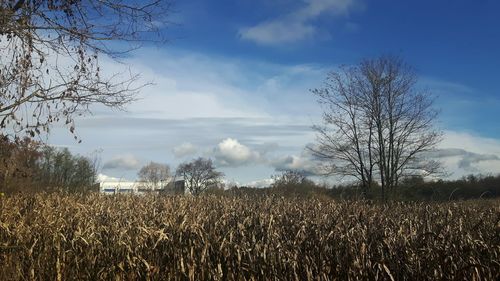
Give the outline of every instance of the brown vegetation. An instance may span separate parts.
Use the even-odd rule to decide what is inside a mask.
[[[97,189],[95,184],[96,180],[99,161],[98,157],[91,158],[79,155],[74,155],[66,148],[62,149],[54,148],[26,138],[15,138],[12,140],[5,136],[0,134],[0,193],[30,192],[47,191],[85,192]]]
[[[6,196],[0,199],[0,272],[3,280],[110,280],[247,280],[252,279],[289,280],[497,280],[500,276],[500,214],[499,201],[488,200],[438,204],[402,203],[380,205],[361,202],[337,202],[332,200],[300,199],[273,197],[236,198],[207,196],[191,197],[158,197],[43,194]]]

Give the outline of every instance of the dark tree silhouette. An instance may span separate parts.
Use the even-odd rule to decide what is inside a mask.
[[[441,139],[441,133],[434,129],[434,122],[438,113],[433,107],[433,98],[429,93],[416,90],[417,77],[412,69],[399,58],[383,56],[375,59],[364,60],[358,65],[343,68],[339,71],[330,73],[324,88],[316,89],[312,91],[317,97],[319,103],[324,107],[323,125],[315,127],[317,134],[317,144],[309,148],[317,158],[324,160],[327,173],[353,177],[359,180],[365,192],[370,189],[374,181],[381,183],[383,198],[386,191],[396,187],[402,178],[418,175],[426,176],[440,171],[440,164],[425,157]]]
[[[179,165],[177,169],[177,175],[181,177],[184,181],[185,185],[189,192],[193,195],[198,195],[209,188],[216,187],[220,185],[224,173],[216,171],[215,167],[211,159],[205,159],[200,157],[188,163],[184,163]]]
[[[295,170],[286,170],[279,174],[271,176],[274,181],[271,187],[284,187],[292,185],[300,185],[306,183],[310,183],[306,176],[303,172]]]

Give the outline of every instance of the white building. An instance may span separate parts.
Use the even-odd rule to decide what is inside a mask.
[[[156,193],[165,192],[169,194],[184,194],[184,181],[172,181],[165,185],[165,188],[159,188],[149,187],[147,183],[139,181],[133,181],[135,182],[127,181],[122,181],[111,180],[100,182],[100,192],[106,194],[141,194]]]
[[[101,193],[110,194],[126,194],[137,193],[138,191],[138,183],[136,182],[124,181],[104,181],[100,183],[100,191]]]

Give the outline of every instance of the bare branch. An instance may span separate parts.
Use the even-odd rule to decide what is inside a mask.
[[[163,31],[169,24],[167,18],[171,12],[171,0],[130,1],[124,0],[78,0],[74,1],[21,0],[0,2],[0,128],[3,132],[12,132],[16,135],[24,134],[32,137],[48,130],[53,122],[64,122],[74,134],[74,117],[90,113],[92,105],[99,104],[113,108],[122,109],[133,100],[137,93],[146,84],[138,84],[138,75],[130,73],[117,73],[110,76],[103,75],[99,60],[100,56],[109,56],[114,58],[140,47],[145,42],[153,42],[164,43]],[[119,48],[109,42],[122,42]]]

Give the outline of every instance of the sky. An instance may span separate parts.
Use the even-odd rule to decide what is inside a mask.
[[[471,1],[323,0],[186,0],[176,2],[171,19],[175,24],[163,28],[169,40],[166,44],[148,44],[117,61],[107,58],[101,58],[102,70],[109,73],[120,72],[127,68],[141,75],[141,81],[155,83],[140,90],[137,101],[129,105],[125,111],[110,110],[99,106],[93,108],[93,114],[76,120],[77,132],[83,143],[76,143],[66,129],[56,126],[47,140],[51,144],[67,148],[78,154],[101,158],[101,180],[135,180],[139,168],[151,161],[169,164],[173,171],[181,163],[201,156],[213,159],[218,169],[224,172],[227,182],[256,186],[268,184],[272,175],[286,169],[314,170],[310,155],[305,147],[315,141],[315,134],[311,127],[320,122],[321,110],[310,90],[321,87],[327,73],[343,65],[354,65],[362,59],[388,54],[399,56],[415,68],[419,78],[418,86],[436,96],[435,106],[441,110],[436,126],[445,133],[435,159],[442,161],[451,179],[472,173],[500,173],[500,87],[498,83],[500,59],[500,2],[492,0]]]

